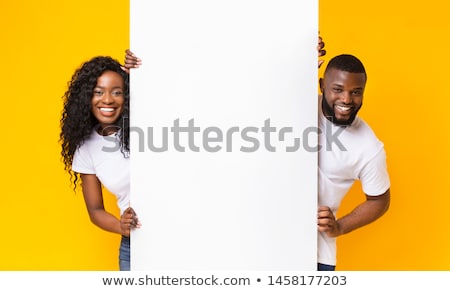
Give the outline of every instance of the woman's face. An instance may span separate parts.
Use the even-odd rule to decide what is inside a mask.
[[[101,128],[98,130],[105,136],[117,131],[117,127],[114,123],[119,119],[123,111],[124,101],[124,81],[121,75],[113,71],[105,71],[99,78],[98,76],[96,87],[94,88],[93,95],[91,102],[91,109],[93,114],[98,121]]]

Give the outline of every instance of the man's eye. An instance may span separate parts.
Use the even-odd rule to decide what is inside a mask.
[[[339,93],[342,92],[342,89],[338,88],[333,88],[333,90],[332,88],[333,92]]]
[[[362,92],[360,91],[353,91],[352,94],[357,96],[362,95]]]

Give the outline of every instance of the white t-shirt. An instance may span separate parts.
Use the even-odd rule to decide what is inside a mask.
[[[94,130],[90,136],[78,149],[75,153],[72,165],[72,170],[79,173],[88,174],[95,174],[98,178],[103,186],[117,197],[117,204],[120,209],[121,215],[129,205],[130,183],[130,163],[129,158],[124,156],[119,147],[119,137],[115,134],[107,136],[101,136]]]
[[[386,156],[383,143],[379,141],[370,127],[361,119],[357,116],[350,126],[346,127],[337,126],[325,118],[320,105],[319,114],[319,126],[321,133],[319,136],[319,143],[321,147],[319,153],[319,160],[318,191],[319,195],[318,204],[324,206],[329,206],[335,215],[340,205],[343,198],[353,184],[356,179],[360,180],[364,193],[368,195],[377,196],[386,192],[390,186],[390,181],[386,164]],[[336,265],[336,238],[330,238],[324,233],[318,232],[318,262],[329,265]]]

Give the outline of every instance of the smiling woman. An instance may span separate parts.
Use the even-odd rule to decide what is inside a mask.
[[[81,66],[75,73],[69,83],[69,87],[64,96],[64,109],[62,114],[60,139],[62,146],[62,154],[65,168],[69,173],[76,189],[81,177],[83,195],[90,219],[96,225],[105,230],[122,235],[122,239],[119,254],[119,265],[121,270],[130,270],[129,234],[131,229],[140,226],[138,219],[133,209],[129,205],[129,190],[130,186],[129,165],[129,125],[128,121],[129,105],[129,86],[128,75],[117,61],[109,57],[95,57]],[[116,196],[121,215],[120,219],[104,209],[102,185]],[[111,142],[111,136],[119,145],[116,151],[104,151],[105,146]]]
[[[123,111],[125,100],[124,95],[124,80],[121,75],[113,71],[105,71],[97,80],[97,84],[94,90],[92,100],[91,99],[92,112],[96,119],[98,120],[99,124],[98,130],[101,135],[108,135],[114,133],[118,129],[115,123],[120,117]]]

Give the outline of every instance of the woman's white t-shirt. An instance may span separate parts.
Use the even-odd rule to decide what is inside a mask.
[[[72,166],[72,171],[84,174],[95,174],[106,189],[117,197],[117,204],[122,214],[129,205],[130,195],[130,161],[127,155],[124,155],[120,149],[119,142],[119,138],[117,134],[106,136],[99,135],[95,129],[90,136],[77,150],[74,155]]]

